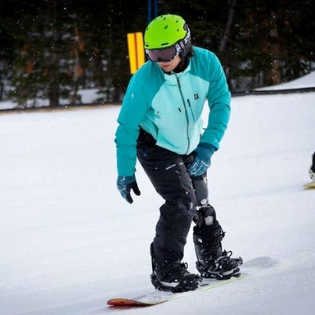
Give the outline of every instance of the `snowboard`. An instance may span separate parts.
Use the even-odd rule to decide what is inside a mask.
[[[314,189],[315,187],[315,182],[310,182],[308,183],[307,183],[303,185],[304,189]]]
[[[269,257],[257,257],[246,262],[242,265],[240,277],[236,278],[234,277],[230,279],[226,280],[204,279],[200,286],[197,290],[180,293],[174,293],[156,290],[150,293],[146,293],[140,296],[133,298],[129,298],[125,297],[115,298],[108,300],[107,305],[114,308],[130,308],[145,307],[162,304],[163,303],[179,298],[202,291],[204,291],[217,288],[242,279],[249,276],[254,275],[260,271],[272,268],[278,265],[277,261]]]
[[[156,305],[164,303],[171,300],[193,294],[197,292],[203,291],[211,289],[231,283],[245,278],[249,274],[242,274],[238,277],[233,277],[227,280],[204,279],[196,290],[185,292],[179,293],[175,293],[156,290],[153,292],[146,294],[133,298],[114,298],[107,301],[107,305],[114,307],[143,307]]]

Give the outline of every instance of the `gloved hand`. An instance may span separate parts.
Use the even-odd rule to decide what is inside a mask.
[[[189,167],[188,169],[188,173],[192,176],[199,176],[205,173],[210,166],[211,164],[211,158],[213,154],[217,149],[212,145],[204,142],[201,142],[197,147],[194,152],[196,153],[196,155],[193,161]]]
[[[117,181],[117,187],[121,195],[127,202],[131,203],[134,201],[133,200],[130,194],[131,189],[138,197],[141,194],[136,181],[135,175],[131,175],[133,176],[118,176]]]

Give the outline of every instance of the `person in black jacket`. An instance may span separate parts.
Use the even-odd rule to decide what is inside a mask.
[[[309,175],[313,182],[315,182],[315,151],[312,156],[312,162],[310,167],[309,168]]]

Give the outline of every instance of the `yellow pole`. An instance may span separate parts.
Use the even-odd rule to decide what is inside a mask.
[[[129,56],[130,70],[131,74],[133,74],[142,66],[145,61],[144,47],[143,42],[143,37],[141,32],[138,32],[134,33],[129,33],[127,34],[128,46]]]

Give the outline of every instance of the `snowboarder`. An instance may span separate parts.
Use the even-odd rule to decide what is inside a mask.
[[[315,151],[312,156],[312,161],[308,172],[310,177],[313,182],[315,182]]]
[[[161,290],[177,292],[195,290],[203,278],[229,279],[240,275],[241,258],[231,258],[232,252],[223,250],[221,242],[225,234],[217,218],[216,211],[208,201],[207,170],[211,164],[211,157],[217,150],[227,127],[230,115],[230,102],[231,98],[222,66],[216,55],[208,50],[192,45],[190,30],[184,19],[177,15],[168,14],[159,16],[152,20],[145,30],[144,43],[146,54],[149,60],[134,74],[129,83],[118,119],[118,126],[115,136],[118,174],[117,187],[121,194],[129,203],[133,202],[131,190],[139,197],[140,193],[135,176],[136,157],[157,191],[166,202],[160,208],[160,216],[156,226],[156,232],[151,247],[152,268],[151,281],[154,286]],[[192,222],[194,222],[193,237],[197,259],[196,267],[200,274],[189,273],[187,264],[182,262],[186,241]],[[202,113],[207,99],[210,111],[207,124],[203,130]]]

